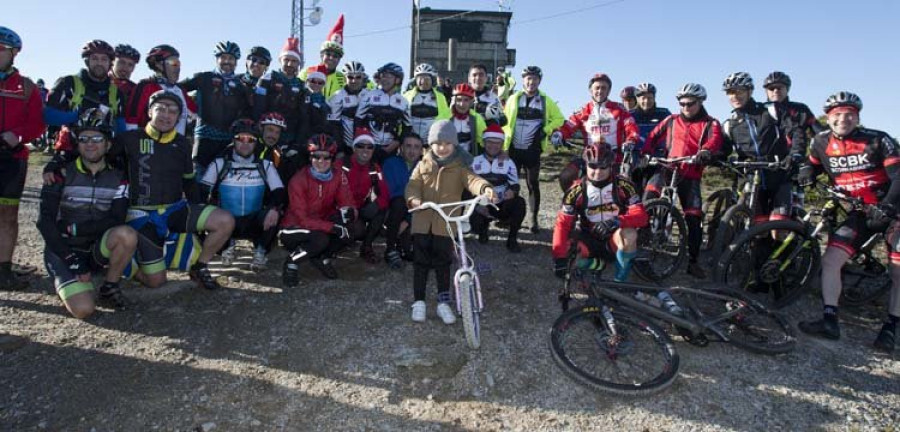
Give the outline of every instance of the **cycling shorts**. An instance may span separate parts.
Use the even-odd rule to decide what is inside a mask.
[[[94,290],[92,282],[82,282],[77,279],[77,275],[71,272],[63,257],[59,257],[49,249],[45,249],[44,256],[47,272],[53,280],[56,292],[64,302],[77,294]],[[98,272],[104,269],[109,263],[110,252],[106,247],[107,237],[110,231],[108,229],[100,239],[89,244],[69,247],[71,251],[80,257],[82,261],[87,263],[90,272]]]
[[[870,229],[866,223],[866,214],[860,211],[855,211],[848,214],[847,219],[829,236],[828,247],[835,247],[841,249],[851,256],[863,246],[873,235],[878,234],[878,231]],[[885,246],[891,263],[900,263],[900,222],[895,221],[885,230]]]
[[[169,232],[165,235],[161,235],[157,226],[151,221],[136,229],[138,233],[138,263],[143,273],[149,275],[155,274],[166,270],[166,243],[170,233],[186,233],[190,234],[202,232],[209,216],[216,208],[215,206],[199,204],[187,204],[167,216],[165,228]],[[135,219],[141,217],[148,212],[156,211],[160,213],[166,212],[164,207],[157,210],[133,209],[129,209],[129,224],[135,227],[131,222]]]
[[[28,165],[26,159],[20,159],[13,157],[0,156],[0,188],[0,206],[8,206],[17,207],[21,199],[24,189]]]
[[[606,262],[616,262],[616,253],[618,249],[611,234],[603,237],[598,237],[584,230],[576,230],[574,234],[576,239],[579,243],[579,256],[586,257],[599,258]]]
[[[788,174],[768,172],[762,173],[765,177],[764,183],[765,187],[759,189],[756,195],[756,203],[753,210],[754,218],[754,222],[760,222],[768,220],[783,220],[790,219],[791,212],[793,205],[793,185]]]

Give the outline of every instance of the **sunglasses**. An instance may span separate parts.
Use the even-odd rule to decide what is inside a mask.
[[[372,150],[376,147],[372,144],[358,144],[354,145],[354,147],[355,148],[366,150]]]
[[[106,141],[106,137],[104,136],[79,136],[77,140],[78,142],[82,144],[93,143],[97,144],[102,143]]]
[[[164,61],[165,64],[173,67],[177,67],[181,65],[180,59],[175,57],[170,57],[165,60]]]
[[[325,81],[317,80],[309,80],[307,81],[311,84],[320,85],[325,85]]]
[[[346,79],[347,78],[349,80],[363,80],[365,76],[361,75],[347,75]]]
[[[693,101],[691,102],[679,102],[679,106],[689,108],[694,106],[699,102],[697,101]]]
[[[243,143],[250,143],[256,141],[256,137],[252,135],[248,134],[240,134],[234,136],[234,140]]]
[[[596,170],[597,169],[607,169],[613,164],[609,161],[605,161],[603,162],[591,162],[587,163],[588,168]]]
[[[260,64],[268,66],[269,64],[270,63],[261,58],[253,56],[251,56],[247,58],[249,62],[252,63]]]
[[[310,157],[313,160],[330,160],[333,158],[332,155],[328,154],[311,154]]]

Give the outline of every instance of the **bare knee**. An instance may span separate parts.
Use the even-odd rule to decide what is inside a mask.
[[[206,223],[205,230],[212,232],[219,232],[230,233],[234,230],[235,222],[234,217],[227,211],[219,209],[215,209],[210,215]]]
[[[93,292],[90,291],[77,294],[65,300],[64,301],[65,306],[72,316],[78,319],[85,319],[94,313],[95,309],[95,303],[93,297]]]
[[[122,247],[126,249],[135,250],[137,243],[137,232],[129,226],[121,225],[111,229],[108,235],[108,247],[111,249],[118,247]]]
[[[140,279],[142,283],[149,288],[157,288],[161,286],[167,282],[166,272],[162,271],[157,273],[148,275],[143,273]]]

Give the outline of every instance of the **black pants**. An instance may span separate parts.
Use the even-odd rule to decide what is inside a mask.
[[[286,250],[290,253],[289,259],[297,263],[301,262],[307,259],[319,259],[333,256],[350,243],[347,239],[341,239],[337,236],[326,232],[295,228],[285,228],[279,232],[279,237]]]
[[[232,239],[243,239],[252,240],[255,247],[262,247],[267,252],[271,250],[271,246],[278,233],[278,225],[276,224],[268,230],[263,229],[265,217],[269,210],[264,208],[255,213],[239,217],[235,217],[235,226],[232,235]]]
[[[510,228],[509,237],[514,239],[520,229],[526,214],[526,204],[523,198],[517,195],[513,198],[504,201],[499,204],[497,209],[490,207],[487,208],[492,217],[501,221],[507,222]],[[470,217],[470,221],[474,233],[479,233],[488,228],[489,220],[484,216],[476,212]]]
[[[378,208],[377,204],[373,202],[365,203],[358,211],[359,215],[356,221],[352,224],[352,235],[355,240],[362,240],[364,246],[371,246],[377,236],[383,227],[386,215],[386,210],[382,210]]]
[[[386,250],[395,250],[399,249],[409,251],[411,247],[411,238],[409,228],[400,233],[400,225],[408,216],[408,209],[405,198],[402,195],[391,199],[386,220]]]
[[[516,165],[520,179],[525,179],[529,194],[528,201],[528,205],[531,210],[531,215],[532,227],[536,227],[540,208],[540,190],[539,177],[541,165],[540,160],[540,150],[536,152],[530,149],[526,151],[516,151],[513,149],[510,154],[511,158]]]
[[[454,251],[451,238],[432,234],[413,234],[414,252],[414,301],[424,301],[425,299],[427,281],[429,272],[433,269],[436,275],[439,302],[446,302],[450,300],[449,292],[451,277],[451,267]]]

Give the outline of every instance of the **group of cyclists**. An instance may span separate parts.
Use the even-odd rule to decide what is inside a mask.
[[[38,227],[46,243],[45,262],[60,298],[74,317],[89,317],[98,301],[120,308],[128,303],[118,284],[131,277],[152,288],[166,282],[167,269],[185,270],[204,289],[220,288],[207,265],[217,253],[227,265],[236,258],[235,240],[253,241],[252,268],[267,269],[267,255],[278,242],[289,252],[281,267],[284,286],[298,286],[300,266],[307,263],[331,279],[339,277],[332,261],[337,253],[359,241],[359,258],[372,265],[382,262],[395,269],[412,260],[415,266],[413,321],[425,320],[424,287],[430,268],[438,275],[438,315],[448,324],[456,320],[448,304],[450,240],[441,222],[407,212],[425,200],[449,200],[465,193],[489,195],[497,206],[480,208],[470,223],[479,242],[488,243],[490,223],[507,228],[506,249],[519,254],[518,233],[528,215],[531,233],[539,233],[540,171],[544,153],[581,136],[585,149],[559,175],[564,195],[553,233],[554,273],[564,277],[570,241],[578,241],[584,258],[615,263],[614,279],[627,280],[637,250],[638,230],[649,223],[642,202],[657,195],[671,173],[647,166],[648,156],[693,157],[681,165],[677,194],[686,218],[690,276],[707,277],[699,258],[702,216],[701,182],[704,166],[730,155],[741,160],[780,160],[790,169],[765,174],[754,220],[791,218],[794,184],[808,185],[822,171],[839,187],[873,205],[867,214],[852,215],[832,236],[822,262],[824,319],[799,324],[803,332],[836,340],[840,334],[837,319],[841,267],[869,232],[887,230],[892,286],[888,317],[874,345],[881,350],[893,350],[900,307],[900,242],[895,234],[900,184],[897,143],[885,133],[858,126],[862,102],[854,93],[840,92],[828,97],[824,107],[828,128],[821,126],[806,105],[789,100],[790,76],[776,71],[765,78],[766,104],[753,99],[754,80],[744,71],[729,75],[721,86],[734,111],[721,123],[704,109],[708,91],[698,83],[687,83],[674,94],[680,109],[674,114],[656,105],[657,89],[649,82],[623,88],[620,103],[609,100],[613,80],[602,72],[588,79],[590,101],[566,119],[552,98],[540,89],[543,71],[531,65],[521,71],[522,90],[509,92],[511,80],[491,83],[487,66],[474,64],[468,78],[446,94],[432,65],[418,64],[404,93],[404,68],[392,62],[378,68],[371,80],[361,62],[343,60],[342,25],[337,25],[320,48],[320,64],[304,69],[298,39],[288,38],[276,60],[264,46],[249,49],[243,74],[236,71],[243,50],[230,40],[216,43],[211,69],[182,80],[179,51],[169,44],[154,46],[143,57],[153,75],[134,83],[130,77],[142,54],[132,46],[92,39],[80,51],[84,67],[75,74],[60,77],[45,95],[13,66],[23,41],[11,28],[0,29],[0,287],[23,290],[25,283],[11,266],[28,157],[24,144],[39,138],[47,126],[61,127],[54,157],[44,169]],[[372,244],[383,231],[387,245],[383,256],[376,255]],[[95,292],[90,273],[104,270],[104,284]],[[527,202],[521,195],[519,177],[528,186]]]

